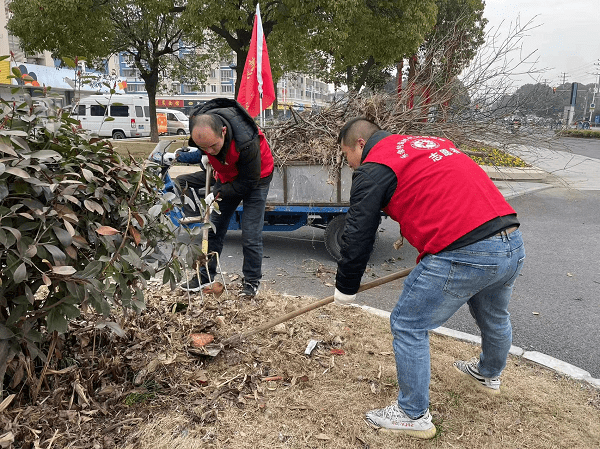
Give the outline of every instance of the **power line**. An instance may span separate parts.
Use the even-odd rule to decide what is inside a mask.
[[[566,83],[566,79],[567,73],[563,72],[562,71],[562,76],[563,80],[562,84],[565,84]]]

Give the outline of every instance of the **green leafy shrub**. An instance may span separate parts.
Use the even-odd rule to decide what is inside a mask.
[[[528,164],[518,157],[495,148],[490,148],[482,146],[478,147],[469,146],[460,148],[479,165],[485,165],[501,167],[528,167]]]
[[[155,163],[124,158],[114,151],[110,142],[93,137],[77,128],[77,122],[60,109],[55,109],[50,98],[34,100],[27,96],[23,105],[0,101],[0,271],[0,393],[8,364],[16,356],[23,354],[33,360],[45,361],[43,343],[47,334],[67,332],[69,320],[79,316],[82,309],[95,311],[107,317],[115,308],[143,310],[145,282],[163,270],[162,281],[174,287],[181,278],[184,262],[191,266],[201,253],[192,236],[181,238],[184,234],[200,234],[201,228],[189,231],[174,227],[163,212],[179,201],[174,194],[162,194],[163,181],[150,167]],[[175,240],[178,235],[183,243],[171,245],[170,253],[157,256],[155,247]],[[112,328],[120,330],[114,322]]]
[[[570,137],[589,138],[593,138],[600,139],[600,131],[588,130],[583,130],[569,129],[567,130],[562,130],[556,133],[562,137]]]

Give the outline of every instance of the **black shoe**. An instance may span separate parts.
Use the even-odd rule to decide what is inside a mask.
[[[192,279],[187,282],[183,282],[180,286],[181,289],[185,291],[196,292],[200,291],[201,289],[211,285],[211,282],[206,281],[201,284],[198,279],[197,275],[194,275]]]
[[[197,276],[195,276],[188,282],[184,282],[180,285],[181,289],[185,291],[196,292],[200,291],[201,287],[200,288],[200,283]]]
[[[259,281],[253,282],[249,282],[244,279],[242,282],[242,290],[239,292],[238,297],[248,299],[250,299],[256,296],[259,286]]]

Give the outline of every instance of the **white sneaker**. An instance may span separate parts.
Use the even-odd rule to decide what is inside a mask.
[[[428,410],[422,417],[415,419],[411,419],[396,403],[384,408],[372,410],[366,413],[366,420],[368,424],[383,431],[388,431],[404,433],[417,438],[426,439],[432,439],[436,434],[436,428],[432,422],[432,418]]]
[[[480,389],[489,393],[495,395],[500,393],[500,385],[501,383],[499,377],[491,378],[487,378],[481,375],[478,370],[479,359],[475,358],[470,361],[455,361],[453,365],[455,369],[469,378],[476,382]]]

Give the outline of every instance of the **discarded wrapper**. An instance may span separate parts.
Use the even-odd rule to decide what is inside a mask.
[[[224,291],[224,286],[222,283],[218,282],[213,282],[213,283],[206,287],[202,289],[202,293],[205,294],[213,294],[217,297],[221,296]]]
[[[319,341],[317,340],[313,340],[311,339],[308,343],[306,349],[305,348],[305,353],[306,355],[310,355],[316,346]]]
[[[210,334],[204,333],[195,333],[190,335],[191,342],[194,347],[200,348],[206,346],[206,345],[214,340],[214,336]]]

